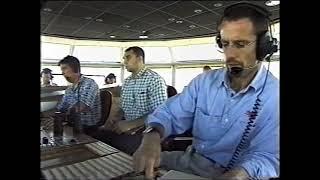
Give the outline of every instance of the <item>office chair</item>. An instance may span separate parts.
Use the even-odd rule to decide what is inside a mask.
[[[167,92],[168,98],[169,98],[177,94],[177,91],[173,86],[167,85]]]
[[[100,94],[101,108],[101,117],[100,121],[98,121],[97,125],[98,127],[103,126],[106,122],[110,113],[110,111],[112,103],[112,93],[110,91],[106,90],[100,90]]]
[[[181,134],[176,135],[172,135],[168,137],[161,143],[162,151],[184,151],[188,146],[192,144],[193,137],[192,134],[192,129],[190,129],[185,132]]]

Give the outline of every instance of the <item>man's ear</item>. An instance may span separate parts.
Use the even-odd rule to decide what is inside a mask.
[[[138,56],[138,59],[143,62],[142,56]]]
[[[139,60],[144,64],[144,61],[142,56],[139,56]]]

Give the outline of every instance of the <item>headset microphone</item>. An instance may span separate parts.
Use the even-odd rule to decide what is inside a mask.
[[[229,67],[227,68],[230,74],[235,75],[240,75],[241,72],[243,72],[243,70],[253,69],[254,68],[259,64],[260,64],[259,62],[257,63],[256,64],[252,66],[246,67],[242,68],[244,67]]]

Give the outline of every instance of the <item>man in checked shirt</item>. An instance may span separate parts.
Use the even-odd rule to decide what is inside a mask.
[[[109,127],[106,127],[110,130],[105,130],[103,136],[103,140],[108,144],[122,151],[132,155],[139,146],[142,138],[141,132],[136,130],[143,130],[147,115],[153,112],[157,107],[165,102],[167,98],[166,84],[162,77],[155,72],[145,67],[144,52],[142,48],[134,46],[125,50],[125,53],[123,58],[125,67],[128,71],[132,73],[124,82],[121,91],[120,107],[123,112],[123,120],[111,122],[108,122]]]

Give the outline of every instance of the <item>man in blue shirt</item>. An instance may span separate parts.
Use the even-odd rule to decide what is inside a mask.
[[[158,107],[148,118],[148,127],[144,132],[144,137],[140,146],[134,155],[134,167],[136,172],[145,171],[146,178],[151,178],[153,174],[153,168],[159,165],[166,168],[195,174],[205,177],[217,179],[241,179],[278,177],[279,171],[279,81],[262,65],[261,61],[268,58],[277,51],[276,40],[268,35],[269,20],[267,11],[263,8],[246,3],[241,3],[226,8],[223,16],[218,25],[217,44],[225,53],[226,68],[219,69],[198,75],[181,93],[167,100],[165,104]],[[160,141],[172,134],[180,134],[191,128],[194,139],[192,145],[184,152],[177,151],[160,153],[161,149]]]

